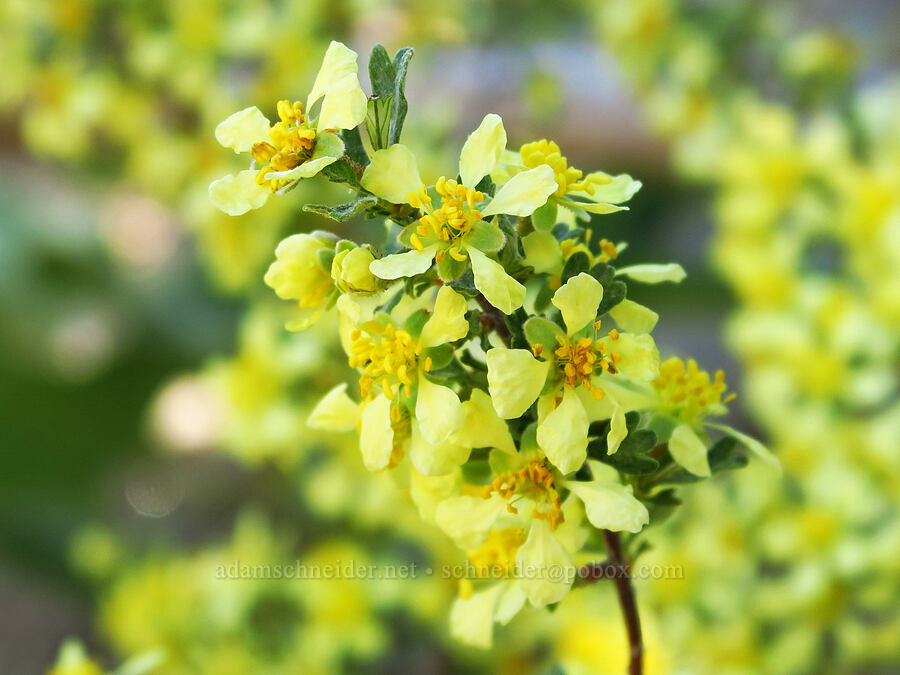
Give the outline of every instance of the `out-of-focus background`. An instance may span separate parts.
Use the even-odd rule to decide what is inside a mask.
[[[707,369],[723,368],[738,395],[730,422],[768,441],[785,466],[781,482],[753,467],[685,493],[685,505],[650,537],[652,561],[685,566],[686,579],[637,582],[647,633],[649,673],[900,673],[900,145],[899,8],[895,2],[634,0],[544,2],[228,1],[3,0],[0,20],[0,673],[40,673],[52,666],[64,641],[73,637],[108,671],[126,660],[163,658],[158,673],[379,672],[622,672],[621,624],[608,588],[581,589],[554,614],[538,613],[501,630],[490,654],[459,647],[447,636],[446,614],[456,587],[442,581],[217,581],[215,566],[239,561],[433,561],[449,555],[447,542],[417,526],[417,515],[388,481],[365,474],[352,441],[317,436],[303,422],[318,396],[343,378],[345,366],[329,325],[296,336],[282,332],[282,308],[261,280],[278,240],[288,234],[328,226],[289,196],[235,219],[218,212],[207,202],[207,184],[240,162],[214,141],[213,128],[229,114],[251,104],[271,113],[280,98],[303,98],[330,39],[344,40],[361,55],[361,81],[371,45],[413,46],[406,139],[436,164],[450,162],[462,139],[489,110],[504,117],[512,148],[541,136],[557,140],[575,167],[630,173],[645,184],[625,213],[598,217],[593,226],[613,241],[627,240],[629,261],[680,262],[689,274],[683,284],[634,291],[662,316],[655,334],[663,353],[696,355]],[[322,180],[299,187],[318,202],[336,201],[341,193]],[[377,225],[352,222],[342,234],[358,237]]]

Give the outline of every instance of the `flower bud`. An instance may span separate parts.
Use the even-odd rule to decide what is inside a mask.
[[[377,290],[377,278],[369,271],[369,265],[375,258],[368,247],[356,247],[338,251],[334,258],[331,269],[331,275],[338,288],[345,292],[363,292],[370,293]]]
[[[276,261],[271,264],[265,276],[265,282],[283,299],[291,299],[300,301],[301,307],[313,307],[321,305],[334,287],[332,280],[319,261],[333,250],[334,243],[316,234],[297,234],[284,239],[276,248]]]

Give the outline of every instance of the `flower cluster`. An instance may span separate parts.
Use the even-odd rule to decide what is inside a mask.
[[[211,185],[210,196],[223,210],[239,212],[262,205],[263,197],[324,170],[328,179],[348,186],[359,195],[346,205],[309,207],[340,222],[356,214],[385,220],[389,238],[384,246],[359,245],[325,232],[292,235],[280,244],[265,280],[281,298],[295,301],[298,314],[287,328],[301,331],[335,307],[349,366],[358,372],[357,382],[334,387],[311,412],[308,422],[313,429],[357,432],[363,464],[372,472],[402,472],[423,519],[443,530],[469,556],[477,575],[463,580],[450,619],[454,635],[471,644],[490,646],[494,621],[506,623],[527,603],[539,608],[559,602],[570,592],[580,565],[592,562],[602,550],[602,533],[639,533],[651,520],[654,506],[672,498],[664,483],[682,471],[699,478],[746,462],[735,450],[735,438],[768,460],[772,459],[759,443],[706,417],[725,412],[721,377],[711,378],[693,365],[684,374],[669,360],[662,367],[652,332],[658,317],[651,309],[626,299],[626,278],[639,283],[678,282],[685,274],[677,263],[612,266],[626,246],[597,238],[586,224],[593,214],[616,213],[642,186],[628,174],[585,173],[569,164],[556,142],[540,140],[510,151],[502,118],[488,113],[461,146],[457,171],[426,183],[419,173],[417,157],[399,139],[407,107],[399,107],[411,50],[402,50],[392,61],[380,45],[373,50],[369,67],[374,95],[361,105],[355,53],[332,42],[308,102],[312,106],[325,91],[320,116],[303,117],[298,106],[279,104],[281,120],[304,140],[297,150],[277,144],[286,132],[251,108],[232,115],[216,132],[225,145],[254,154],[244,178],[227,177]],[[256,166],[287,151],[285,171]],[[365,113],[367,145],[356,128]],[[726,434],[713,445],[708,430]]]

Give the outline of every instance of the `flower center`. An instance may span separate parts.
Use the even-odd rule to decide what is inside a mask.
[[[519,513],[513,502],[523,497],[527,497],[548,505],[547,511],[532,510],[531,517],[546,520],[551,529],[555,530],[565,518],[561,508],[561,500],[555,485],[555,478],[545,459],[539,459],[528,463],[518,471],[510,471],[496,476],[492,482],[482,488],[482,497],[488,499],[495,492],[507,501],[507,510],[511,513]]]
[[[472,230],[475,223],[484,217],[474,206],[484,200],[484,194],[472,188],[462,185],[453,180],[448,180],[442,176],[436,181],[435,190],[441,197],[441,207],[431,211],[431,199],[424,186],[409,196],[409,202],[413,207],[422,209],[427,212],[420,220],[415,233],[410,237],[410,241],[417,250],[424,250],[421,237],[432,238],[448,242],[454,242]],[[466,256],[458,243],[448,249],[449,255],[457,261],[464,261]],[[443,258],[443,252],[439,252],[438,263]]]
[[[659,377],[653,381],[653,386],[659,393],[665,404],[674,409],[682,409],[682,414],[689,419],[705,414],[710,407],[723,402],[722,396],[727,389],[724,372],[719,369],[712,379],[707,371],[700,370],[695,360],[691,358],[686,365],[683,360],[677,357],[672,357],[661,363]],[[734,399],[736,395],[732,394],[723,399],[727,402]]]
[[[563,335],[557,335],[558,347],[553,351],[557,366],[563,377],[565,386],[574,388],[580,385],[589,391],[596,401],[604,397],[604,390],[594,387],[591,380],[594,375],[604,371],[614,374],[617,372],[616,365],[621,359],[619,353],[608,349],[596,339],[601,326],[601,321],[594,322],[594,337],[583,337],[573,342]],[[532,350],[536,357],[542,355],[544,345],[535,345]],[[614,341],[619,338],[618,330],[612,329],[608,334]]]
[[[515,557],[518,550],[526,539],[525,530],[521,528],[493,529],[486,541],[478,548],[467,552],[468,557],[479,577],[485,577],[502,578],[508,576],[515,566]]]
[[[268,183],[273,191],[291,181],[275,179],[269,180],[264,177],[270,172],[285,171],[295,168],[310,158],[315,147],[316,131],[307,127],[305,115],[302,114],[303,104],[299,100],[292,103],[287,100],[278,101],[277,110],[280,120],[269,132],[271,142],[256,143],[252,149],[252,155],[255,161],[263,165],[256,176],[257,183],[261,185]]]
[[[584,176],[582,171],[568,165],[566,156],[562,156],[561,151],[557,143],[545,139],[523,145],[520,150],[523,162],[529,169],[544,165],[549,165],[555,173],[555,179],[558,187],[553,196],[561,197],[572,191],[583,191],[593,195],[595,185],[607,184],[611,181],[610,177],[601,173]]]
[[[362,398],[374,399],[380,389],[389,400],[394,400],[395,388],[403,387],[406,397],[411,396],[411,387],[422,347],[409,333],[390,324],[384,325],[374,320],[365,323],[351,334],[351,354],[349,358],[349,365],[362,371],[359,381]],[[431,361],[428,357],[423,365],[426,372],[430,369]]]

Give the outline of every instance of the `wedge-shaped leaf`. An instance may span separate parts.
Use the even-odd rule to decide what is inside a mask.
[[[333,206],[321,204],[307,204],[303,206],[303,211],[314,213],[330,218],[336,221],[343,222],[360,213],[364,213],[368,207],[378,203],[377,197],[367,196],[354,201]]]

